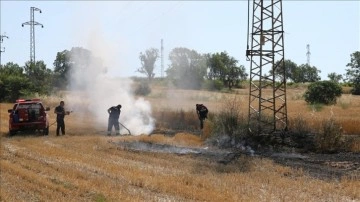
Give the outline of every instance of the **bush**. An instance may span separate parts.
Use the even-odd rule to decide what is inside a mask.
[[[230,136],[229,137],[235,140],[240,140],[246,136],[247,134],[248,129],[248,125],[247,121],[244,117],[244,116],[241,112],[239,106],[243,103],[235,97],[234,98],[234,99],[225,100],[223,107],[221,111],[215,118],[214,121],[214,132],[220,135]]]
[[[313,112],[319,112],[323,109],[324,105],[325,104],[318,103],[314,103],[309,105],[308,104],[308,108]]]
[[[319,133],[315,135],[315,144],[318,151],[323,152],[335,152],[339,150],[341,148],[342,144],[343,129],[342,128],[333,118],[328,119],[330,120],[325,120],[322,124],[322,128],[320,132]]]
[[[308,86],[308,88],[304,95],[305,99],[306,102],[311,104],[320,103],[328,105],[331,104],[335,104],[336,102],[337,97],[340,97],[342,93],[342,89],[340,85],[334,82],[330,81],[320,81],[312,83]]]
[[[308,123],[306,119],[303,117],[299,115],[293,119],[289,120],[289,128],[293,133],[301,135],[306,135],[310,133],[311,133],[311,128]]]
[[[360,95],[360,77],[359,77],[355,79],[353,87],[351,91],[352,94],[355,95]]]
[[[203,83],[202,88],[212,91],[216,91],[215,90],[219,91],[224,88],[224,85],[222,81],[218,80],[205,80]]]
[[[135,93],[136,95],[145,96],[151,93],[151,89],[149,85],[149,82],[147,81],[141,81],[137,86],[135,90]]]

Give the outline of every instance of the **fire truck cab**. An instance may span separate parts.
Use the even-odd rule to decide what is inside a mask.
[[[49,131],[49,123],[48,116],[46,112],[50,110],[49,106],[45,109],[40,99],[17,99],[12,109],[8,109],[9,117],[9,132],[10,136],[15,135],[19,131],[36,131],[34,130],[42,131],[43,135],[48,135]]]

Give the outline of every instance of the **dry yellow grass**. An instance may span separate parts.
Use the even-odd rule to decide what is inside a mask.
[[[156,143],[173,145],[178,146],[185,146],[198,147],[203,146],[203,142],[198,136],[192,135],[185,133],[177,133],[176,135],[172,137],[164,138],[164,135],[152,135],[148,136],[146,135],[135,138],[129,137],[127,137],[127,140],[135,139],[139,141],[145,142]]]
[[[80,124],[73,121],[79,116],[85,115],[76,113],[66,118],[67,130],[67,135],[58,137],[54,136],[54,126],[50,127],[50,136],[19,135],[10,138],[6,137],[8,116],[7,109],[11,108],[12,104],[0,104],[0,140],[1,144],[0,175],[0,201],[360,201],[360,185],[359,176],[352,178],[320,180],[312,177],[305,171],[279,165],[270,160],[265,158],[242,156],[238,159],[225,165],[206,158],[201,158],[194,155],[181,155],[166,153],[157,153],[133,151],[123,149],[115,143],[126,141],[137,141],[193,147],[203,147],[203,141],[199,136],[183,133],[170,137],[158,134],[146,136],[105,137],[105,126],[96,127],[89,119]],[[294,117],[300,114],[314,127],[323,120],[333,116],[339,121],[354,120],[347,126],[343,124],[344,129],[358,135],[360,130],[356,128],[360,115],[360,98],[353,96],[343,97],[343,105],[339,104],[332,107],[324,107],[322,111],[316,112],[311,111],[303,100],[298,100],[298,91],[290,92],[288,96],[288,109],[289,117]],[[149,98],[150,102],[175,109],[194,110],[195,103],[203,103],[208,106],[211,112],[218,110],[222,100],[234,95],[223,93],[212,93],[193,91],[179,91],[179,97],[183,97],[183,102],[179,102],[174,106],[172,101],[165,100],[162,96]],[[245,103],[239,107],[247,113],[247,90],[240,90],[237,95]],[[53,107],[58,104],[58,100],[45,100],[45,104]],[[208,135],[211,125],[205,125],[204,136]],[[350,107],[346,108],[346,103],[350,103]],[[53,115],[49,123],[54,121]],[[176,90],[171,93],[176,94]]]
[[[25,137],[1,138],[1,201],[280,201],[343,201],[360,200],[359,181],[346,179],[338,181],[324,181],[311,178],[305,172],[277,165],[269,160],[259,158],[243,156],[230,164],[225,165],[188,155],[182,155],[127,151],[119,148],[115,143],[119,141],[130,141],[139,140],[160,142],[183,145],[180,140],[185,141],[189,140],[191,146],[199,146],[199,140],[188,134],[181,134],[177,137],[166,137],[158,135],[142,137],[122,137],[110,138],[92,134],[87,136],[41,137]]]
[[[360,96],[356,96],[348,94],[344,94],[338,100],[336,105],[327,106],[323,106],[321,110],[317,111],[307,104],[302,97],[302,96],[305,91],[304,89],[287,89],[287,102],[288,118],[292,119],[300,115],[302,117],[312,126],[314,130],[318,130],[320,123],[332,117],[341,124],[344,130],[345,134],[354,135],[360,135],[360,109]],[[244,114],[247,115],[249,102],[248,97],[248,89],[235,90],[236,94],[214,92],[178,90],[154,89],[148,100],[154,105],[154,112],[166,108],[176,110],[182,109],[186,111],[191,110],[195,111],[195,103],[202,103],[208,106],[210,113],[215,113],[222,109],[222,103],[227,99],[233,99],[234,95],[242,104],[238,106]],[[270,94],[272,90],[268,89],[264,94]]]

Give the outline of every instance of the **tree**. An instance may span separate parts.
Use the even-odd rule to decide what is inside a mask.
[[[25,69],[25,75],[27,76],[31,83],[30,88],[32,92],[36,92],[40,94],[46,94],[44,95],[50,94],[53,85],[52,84],[52,79],[53,73],[51,69],[46,68],[46,64],[42,61],[36,61],[36,63],[33,63],[29,61],[25,64],[24,71]]]
[[[352,94],[356,95],[360,95],[360,51],[355,51],[357,52],[352,53],[350,63],[349,62],[346,66],[350,68],[348,69],[346,69],[346,76],[350,83],[352,83],[353,88],[352,90]]]
[[[200,88],[206,74],[206,56],[198,53],[194,50],[192,50],[185,48],[174,48],[169,55],[169,59],[171,63],[166,71],[167,77],[173,81],[176,86],[181,88],[188,89],[198,89]]]
[[[301,83],[310,82],[314,82],[322,80],[318,74],[322,72],[315,67],[313,65],[312,67],[307,64],[303,64],[299,66],[298,66],[293,73],[293,79],[295,83],[298,83],[303,82]]]
[[[159,50],[154,48],[150,48],[145,51],[145,53],[140,52],[139,58],[141,62],[141,67],[136,71],[146,75],[149,81],[150,82],[155,75],[153,72],[155,67],[155,63],[157,59],[158,57],[159,59]]]
[[[338,83],[343,79],[343,76],[340,74],[338,74],[334,72],[333,72],[329,74],[328,73],[328,77],[330,80],[331,81]]]
[[[29,79],[26,76],[23,71],[23,68],[21,67],[17,64],[9,62],[5,65],[0,67],[0,101],[4,101],[13,102],[20,97],[25,95],[29,91],[28,88],[30,85]]]
[[[275,76],[279,78],[282,78],[284,73],[284,67],[285,69],[285,76],[287,80],[295,81],[294,80],[294,74],[297,68],[298,68],[297,64],[293,62],[290,60],[284,60],[284,65],[279,65],[280,61],[277,61],[275,65],[279,67],[275,70]],[[273,70],[270,70],[270,75],[274,74],[273,73]]]
[[[72,88],[81,89],[85,88],[87,84],[91,83],[91,80],[99,74],[106,73],[107,71],[103,64],[101,59],[93,55],[91,51],[81,47],[74,47],[69,51],[65,50],[61,52],[58,52],[55,60],[53,64],[54,64],[55,79],[56,79],[55,83],[57,87],[63,88],[68,87],[71,83]],[[83,76],[85,72],[88,76]]]
[[[245,67],[241,65],[237,66],[238,61],[233,57],[231,57],[226,53],[228,52],[220,52],[222,53],[218,53],[212,54],[209,58],[208,56],[208,61],[207,63],[209,68],[208,77],[210,79],[214,79],[214,80],[218,79],[222,81],[224,85],[228,87],[230,89],[237,84],[243,79],[246,79],[247,75],[245,72]]]
[[[319,81],[312,83],[309,85],[307,90],[304,95],[305,99],[306,102],[311,104],[320,103],[328,105],[329,104],[335,104],[336,102],[337,97],[340,97],[342,93],[342,89],[340,85],[337,83],[330,81]]]
[[[58,87],[62,89],[65,89],[68,83],[68,73],[71,67],[71,63],[70,56],[71,55],[70,51],[66,50],[57,53],[56,58],[53,64],[54,66],[54,83],[55,87]]]

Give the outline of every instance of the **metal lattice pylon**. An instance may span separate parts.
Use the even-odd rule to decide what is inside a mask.
[[[0,68],[2,63],[1,62],[1,56],[2,52],[5,52],[5,47],[2,47],[1,44],[3,43],[3,39],[6,38],[10,38],[4,34],[5,35],[0,35]]]
[[[35,63],[36,62],[35,59],[35,25],[41,25],[42,29],[43,27],[43,25],[42,24],[35,21],[34,20],[34,11],[39,11],[40,13],[42,12],[39,8],[33,7],[31,7],[30,10],[30,21],[26,22],[22,24],[22,27],[24,27],[24,25],[30,25],[30,61],[31,63]]]
[[[253,133],[259,134],[262,133],[271,133],[280,130],[286,130],[288,125],[287,116],[286,93],[286,81],[284,63],[284,49],[282,4],[282,0],[253,0],[253,8],[251,42],[251,50],[248,46],[247,55],[251,60],[250,69],[249,114],[249,130]]]

